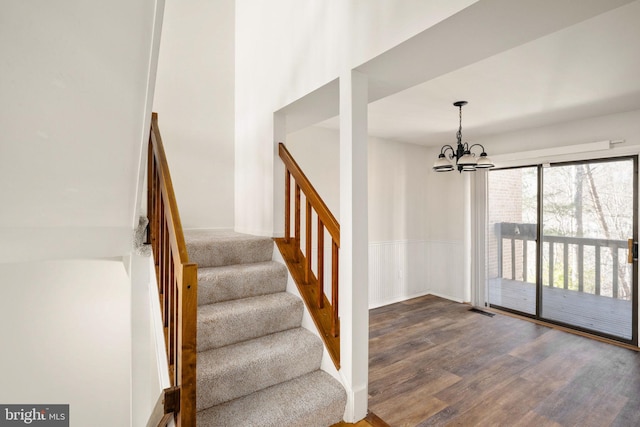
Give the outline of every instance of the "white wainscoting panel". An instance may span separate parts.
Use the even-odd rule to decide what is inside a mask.
[[[428,294],[433,294],[457,301],[462,301],[464,297],[463,268],[458,264],[461,259],[463,243],[454,241],[416,240],[403,240],[399,241],[369,243],[369,307],[373,308],[382,306]]]

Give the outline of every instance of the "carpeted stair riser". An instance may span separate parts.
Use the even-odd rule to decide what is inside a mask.
[[[197,409],[200,410],[253,393],[264,388],[292,379],[319,369],[322,356],[322,344],[318,338],[303,328],[297,328],[229,346],[204,352],[198,354],[197,375]]]
[[[285,292],[278,293],[200,306],[198,312],[197,351],[201,352],[213,348],[217,348],[300,326],[303,313],[303,302],[298,298]]]
[[[272,261],[258,263],[204,268],[198,268],[198,304],[203,305],[243,298],[285,291],[287,282],[287,269],[283,264]]]
[[[215,240],[212,240],[210,234],[197,231],[185,231],[185,236],[188,254],[190,262],[197,263],[199,268],[216,267],[228,265],[253,263],[271,261],[272,257],[274,244],[272,239],[264,237],[248,236],[230,232],[227,234],[219,232],[215,234]]]
[[[329,426],[341,420],[344,410],[346,398],[346,394],[341,385],[325,372],[318,370],[311,373],[257,392],[253,394],[198,412],[197,417],[197,427],[243,426],[243,427],[323,427]],[[301,400],[300,396],[305,396],[305,400]],[[263,408],[270,408],[266,412]]]

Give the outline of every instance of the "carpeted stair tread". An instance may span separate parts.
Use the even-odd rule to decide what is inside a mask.
[[[303,311],[303,302],[294,295],[284,292],[278,293],[265,295],[217,303],[198,307],[198,313],[197,348],[199,352],[240,342],[281,331],[301,326]]]
[[[272,260],[273,248],[273,239],[266,237],[247,235],[226,230],[186,230],[184,234],[190,263],[198,263],[199,268],[212,267],[227,265],[263,262]]]
[[[197,413],[197,427],[228,427],[232,426],[255,427],[326,427],[342,421],[346,400],[346,394],[342,386],[327,373],[318,370],[311,373],[268,388],[252,394]]]
[[[285,291],[287,282],[287,269],[283,264],[272,261],[255,263],[203,268],[198,268],[198,304],[203,305],[236,299],[256,296]]]
[[[292,379],[319,369],[322,356],[322,344],[319,338],[303,328],[296,328],[228,346],[198,353],[197,376],[197,409],[200,410],[253,393],[264,388]]]
[[[222,426],[313,426],[324,427],[341,421],[346,406],[346,394],[342,385],[328,374],[320,370],[323,351],[322,341],[314,334],[301,327],[304,306],[299,298],[286,292],[288,273],[285,266],[272,261],[274,244],[270,238],[245,235],[231,231],[209,230],[189,230],[184,233],[190,262],[198,264],[197,395],[197,427]]]

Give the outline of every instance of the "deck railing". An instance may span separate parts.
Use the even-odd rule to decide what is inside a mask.
[[[173,413],[176,426],[195,427],[196,423],[196,332],[197,310],[197,265],[189,263],[184,237],[168,166],[157,122],[157,114],[153,112],[150,135],[148,159],[148,183],[147,193],[149,228],[156,273],[161,308],[170,378],[172,387],[165,389],[162,398],[165,414]]]
[[[621,256],[620,250],[628,251],[628,242],[623,240],[602,239],[545,235],[543,239],[547,261],[546,270],[547,276],[545,286],[569,289],[571,276],[569,255],[572,249],[576,253],[575,260],[573,264],[576,268],[577,280],[577,292],[587,292],[599,295],[603,295],[603,265],[610,266],[611,280],[611,297],[616,298],[627,298],[626,292],[620,292],[620,259],[627,260],[626,254]],[[527,281],[527,274],[529,263],[536,258],[535,250],[532,254],[528,248],[528,242],[536,242],[536,224],[506,223],[495,223],[498,246],[498,277],[504,277],[504,263],[508,261],[511,279],[516,280],[517,272],[522,273],[522,281]],[[593,266],[593,287],[587,290],[585,286],[585,248],[592,248],[594,263],[589,265]],[[557,283],[556,254],[562,254],[561,269],[562,267],[561,283]],[[603,257],[603,248],[610,253],[610,261],[604,262]]]
[[[334,363],[338,368],[340,359],[338,301],[338,262],[340,242],[340,228],[337,221],[324,202],[284,145],[279,143],[279,154],[285,166],[285,221],[284,238],[275,239],[277,244],[316,325],[325,343]],[[331,239],[331,290],[329,299],[325,292],[325,229]],[[301,222],[301,212],[302,194],[305,202],[304,249],[302,247]],[[313,271],[313,256],[314,250],[312,217],[317,216],[315,251],[316,271]],[[293,216],[293,224],[291,220],[292,204],[292,192],[294,201]]]

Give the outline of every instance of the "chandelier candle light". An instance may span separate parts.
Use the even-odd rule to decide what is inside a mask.
[[[457,132],[457,145],[455,149],[450,145],[443,146],[436,162],[434,163],[433,170],[437,172],[446,172],[454,170],[454,166],[452,162],[455,158],[457,168],[459,172],[466,171],[474,171],[477,169],[485,169],[494,167],[493,162],[488,158],[484,148],[481,144],[476,144],[470,145],[466,142],[462,144],[462,106],[466,105],[468,101],[457,101],[452,104],[459,108],[459,128]],[[470,152],[474,147],[478,147],[482,150],[478,158],[475,153]],[[450,154],[446,155],[449,150]]]

